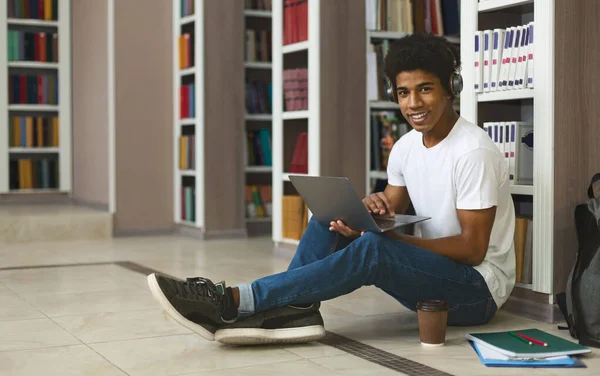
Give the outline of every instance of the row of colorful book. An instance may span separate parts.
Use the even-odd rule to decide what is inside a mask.
[[[474,88],[476,92],[490,92],[502,90],[534,88],[534,21],[522,25],[475,32],[474,46],[475,56],[475,77]]]
[[[6,0],[8,6],[7,13],[8,18],[31,19],[45,20],[49,21],[54,20],[58,20],[58,0]]]
[[[460,13],[459,0],[366,0],[366,26],[368,30],[377,30],[408,33],[419,32],[431,33],[437,35],[458,35],[460,31],[459,17]]]
[[[182,185],[180,192],[181,197],[180,198],[181,203],[180,208],[181,215],[180,216],[181,220],[191,222],[195,222],[196,218],[196,208],[195,206],[196,202],[195,187],[192,185]]]
[[[47,104],[54,105],[58,104],[59,98],[58,74],[9,74],[8,85],[9,83],[8,94],[9,104]]]
[[[272,217],[272,193],[270,185],[245,185],[245,192],[246,216],[248,218],[268,218]]]
[[[8,61],[26,61],[49,62],[58,62],[58,33],[34,32],[15,30],[8,30],[7,41],[7,51]]]
[[[180,86],[180,119],[195,118],[195,83],[188,83]]]
[[[179,68],[182,69],[190,68],[194,66],[194,51],[195,51],[192,34],[188,33],[183,33],[178,37],[179,57],[178,55],[179,64]]]
[[[309,212],[307,207],[300,195],[284,195],[282,198],[282,237],[289,239],[300,240],[308,224],[308,216]]]
[[[272,84],[270,81],[256,80],[247,80],[246,85],[246,97],[245,95],[246,109],[247,113],[252,114],[268,114],[272,113]]]
[[[271,0],[245,0],[245,9],[260,10],[271,10],[272,8],[272,4]]]
[[[31,148],[48,147],[59,147],[59,118],[55,116],[11,116],[9,120],[9,147],[27,147]]]
[[[399,112],[391,111],[372,111],[370,117],[371,136],[370,159],[370,169],[373,171],[386,171],[390,154],[393,146],[399,138],[409,132],[411,128]]]
[[[245,30],[245,36],[244,53],[245,61],[250,62],[269,62],[273,59],[271,55],[272,49],[272,35],[270,31],[266,30],[257,30],[249,28]]]
[[[245,166],[272,166],[272,153],[271,130],[266,128],[256,130],[246,130],[246,139]]]
[[[505,121],[503,122],[484,122],[483,127],[495,144],[505,157],[506,163],[509,173],[509,179],[511,184],[522,185],[533,185],[533,160],[534,130],[532,122],[516,121]]]
[[[36,157],[31,157],[14,159],[10,159],[9,166],[10,170],[9,189],[13,190],[26,189],[50,189],[58,187],[58,159],[54,157],[38,156]]]
[[[295,68],[293,69],[285,69],[283,72],[284,107],[286,111],[308,110],[308,68]]]
[[[194,8],[195,0],[180,0],[180,17],[185,17],[194,14]]]
[[[286,45],[306,41],[308,38],[308,0],[284,0],[284,5],[283,14],[284,18],[283,23],[283,44]]]
[[[184,135],[179,137],[179,170],[195,170],[195,135]]]

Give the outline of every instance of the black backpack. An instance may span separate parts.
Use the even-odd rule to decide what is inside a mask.
[[[575,211],[575,221],[578,243],[576,259],[570,274],[565,292],[557,294],[557,302],[569,328],[559,327],[561,329],[568,329],[572,337],[578,339],[580,344],[587,346],[600,347],[600,173],[593,175],[588,191],[589,200],[576,206]]]

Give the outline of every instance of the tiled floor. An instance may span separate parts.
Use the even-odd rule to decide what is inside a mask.
[[[149,293],[144,275],[112,262],[125,261],[180,277],[200,275],[216,280],[225,279],[230,286],[286,269],[292,253],[274,252],[270,239],[208,241],[204,242],[184,237],[165,236],[122,238],[107,240],[0,244],[0,286],[0,375],[234,375],[389,375],[402,375],[398,371],[376,364],[337,347],[318,343],[291,346],[234,348],[207,341],[173,321],[162,312]],[[322,311],[328,331],[399,357],[405,358],[454,375],[600,375],[600,351],[596,350],[584,360],[588,368],[575,370],[547,369],[504,369],[483,367],[463,336],[469,331],[535,327],[569,338],[567,333],[558,331],[555,326],[519,318],[502,312],[484,328],[448,328],[447,345],[440,348],[424,348],[419,343],[416,316],[375,288],[361,288],[347,296],[323,303]]]

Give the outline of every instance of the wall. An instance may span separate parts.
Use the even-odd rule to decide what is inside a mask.
[[[109,195],[108,146],[108,61],[107,24],[108,16],[107,1],[72,1],[72,114],[73,158],[73,197],[78,200],[108,209]]]
[[[600,35],[600,27],[597,20],[600,16],[600,2],[591,0],[584,1],[556,0],[555,5],[555,79],[554,138],[555,142],[554,211],[555,274],[554,283],[555,291],[564,291],[567,278],[574,261],[577,247],[577,240],[574,223],[574,210],[576,205],[587,201],[587,188],[593,174],[600,171],[600,128],[598,124],[600,117],[600,108],[597,103],[600,92],[598,84],[600,77],[600,67],[597,63],[600,59],[600,49],[596,48]]]
[[[172,2],[163,0],[115,0],[114,24],[115,66],[116,206],[116,212],[114,220],[116,233],[130,233],[173,229],[173,122],[172,51]]]

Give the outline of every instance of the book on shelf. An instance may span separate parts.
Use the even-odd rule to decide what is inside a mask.
[[[15,61],[55,62],[58,62],[58,34],[50,32],[34,32],[18,30],[8,30],[7,39],[7,56],[9,62]]]
[[[42,104],[57,105],[59,102],[59,95],[58,74],[23,74],[9,73],[8,84],[9,84],[8,93],[8,98],[9,104]]]
[[[308,40],[308,0],[284,0],[283,19],[283,45],[297,43]]]
[[[52,21],[58,20],[58,0],[6,0],[8,5],[7,14],[8,18],[29,19]]]
[[[297,137],[289,170],[290,173],[295,173],[308,174],[308,132],[300,132]]]
[[[195,117],[195,83],[188,83],[180,86],[180,119],[193,118]]]
[[[180,17],[184,17],[189,16],[195,13],[194,4],[195,4],[195,0],[180,0]]]
[[[371,119],[370,123],[371,127],[370,168],[373,171],[386,171],[389,157],[392,148],[398,139],[410,131],[411,128],[403,118],[393,111],[374,111],[370,114]]]
[[[196,222],[196,201],[195,186],[186,184],[182,184],[180,191],[181,198],[180,215],[181,220],[189,222]]]
[[[195,170],[195,135],[182,135],[179,139],[179,170]]]
[[[506,163],[508,168],[510,184],[523,185],[533,185],[533,143],[534,131],[532,122],[514,121],[506,121],[504,122],[483,122],[483,128],[493,141],[505,157]]]
[[[272,217],[272,193],[270,185],[245,185],[246,218],[268,218]]]
[[[260,10],[271,10],[272,8],[272,4],[271,0],[245,0],[245,9]]]
[[[458,35],[460,31],[459,14],[459,0],[366,0],[365,8],[366,20],[366,29],[371,30],[411,33],[416,32],[422,32],[431,33],[437,35]]]
[[[271,54],[272,50],[271,39],[272,41],[271,32],[267,30],[258,30],[247,28],[245,31],[245,38],[244,51],[245,61],[250,62],[271,62],[272,58]]]
[[[195,49],[192,35],[189,33],[183,33],[178,37],[179,55],[179,68],[182,69],[190,68],[194,66],[194,59]]]
[[[284,111],[291,111],[308,110],[308,68],[295,68],[293,69],[285,69],[283,72]]]
[[[515,222],[514,246],[515,250],[516,266],[516,282],[524,284],[532,284],[532,260],[533,228],[533,219],[525,216],[517,216]]]
[[[59,118],[55,116],[11,116],[9,120],[9,147],[23,147],[32,148],[55,147],[59,147]]]
[[[246,96],[245,100],[246,104],[246,110],[248,114],[272,114],[272,82],[263,80],[253,79],[246,79]]]
[[[282,234],[283,238],[300,240],[308,224],[308,208],[299,195],[284,195],[282,198]]]
[[[475,78],[474,90],[479,93],[504,90],[527,89],[534,87],[534,21],[522,25],[476,31],[474,39],[475,62],[474,60]]]
[[[9,161],[9,190],[36,189],[48,189],[57,188],[59,180],[58,167],[58,161],[55,157],[43,156],[37,156],[33,157],[27,157],[11,158]]]
[[[271,138],[271,133],[270,129],[265,128],[257,130],[246,130],[245,159],[245,166],[272,166],[272,153],[271,149],[272,145]]]

